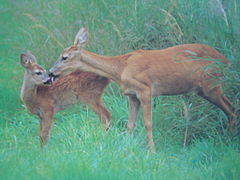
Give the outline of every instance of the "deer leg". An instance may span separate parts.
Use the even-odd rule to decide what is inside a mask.
[[[210,90],[204,90],[198,94],[210,102],[218,107],[228,116],[229,122],[229,131],[232,132],[234,127],[236,115],[234,112],[234,108],[232,107],[231,103],[228,99],[228,98],[223,95],[222,91],[221,86],[218,86]]]
[[[133,128],[134,130],[136,120],[137,120],[139,110],[140,102],[137,98],[138,97],[134,96],[130,95],[129,98],[129,118],[128,122],[127,127],[130,133],[131,131],[132,133]]]
[[[151,91],[148,89],[147,89],[142,92],[141,93],[139,98],[141,103],[142,109],[143,107],[144,122],[147,134],[148,147],[150,148],[150,151],[155,152],[155,145],[153,140],[152,131],[152,110],[151,95]]]
[[[105,129],[108,130],[111,124],[111,114],[109,112],[102,103],[101,100],[97,100],[99,101],[96,101],[90,104],[88,104],[91,109],[98,115],[100,120],[103,122],[104,126]]]
[[[51,127],[51,126],[53,122],[53,113],[48,113],[50,114],[45,114],[41,117],[40,128],[40,134],[41,146],[42,148],[47,144],[48,140]]]
[[[226,105],[227,105],[228,109],[227,108],[228,112],[226,111],[227,112],[223,111],[228,115],[229,123],[229,128],[230,132],[232,132],[234,128],[235,124],[235,119],[236,121],[237,115],[235,113],[235,109],[232,105],[232,104],[228,98],[226,96],[222,95],[223,100]]]

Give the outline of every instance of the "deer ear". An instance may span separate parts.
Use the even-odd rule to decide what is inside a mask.
[[[29,51],[25,52],[27,53],[21,54],[20,58],[21,60],[20,61],[22,66],[26,68],[27,68],[31,65],[35,63],[36,63],[36,57]]]
[[[81,28],[75,37],[74,44],[76,46],[81,48],[86,46],[85,45],[87,44],[89,38],[89,34],[87,30],[88,29],[82,28]]]

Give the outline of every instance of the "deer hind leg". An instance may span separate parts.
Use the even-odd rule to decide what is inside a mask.
[[[111,115],[104,105],[102,103],[100,98],[98,101],[94,101],[94,102],[88,104],[89,107],[98,115],[100,120],[103,122],[104,126],[105,129],[108,130],[111,124]]]
[[[228,116],[229,122],[229,131],[231,132],[233,131],[236,115],[234,112],[234,109],[231,103],[227,97],[223,95],[222,89],[221,86],[217,86],[213,88],[209,90],[210,89],[204,89],[198,93],[201,96],[218,107],[223,110],[224,113]]]
[[[47,144],[50,132],[51,126],[53,122],[53,113],[46,113],[48,114],[43,114],[45,115],[41,116],[40,120],[41,118],[40,125],[40,134],[41,146],[42,148]]]
[[[129,118],[128,122],[127,127],[130,133],[131,131],[132,133],[133,128],[134,130],[136,119],[137,121],[139,109],[140,105],[140,101],[138,100],[136,96],[130,95],[129,98]]]

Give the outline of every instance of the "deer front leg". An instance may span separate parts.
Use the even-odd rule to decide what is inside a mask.
[[[105,130],[108,130],[110,128],[111,122],[111,114],[109,112],[102,103],[100,98],[98,101],[94,101],[90,102],[90,101],[87,103],[90,108],[99,116],[99,118],[102,122]]]
[[[133,128],[134,130],[136,119],[137,121],[138,115],[139,110],[140,102],[137,98],[136,96],[130,95],[129,98],[129,118],[128,122],[127,127],[130,133],[131,131],[132,133]]]
[[[53,113],[48,113],[50,114],[45,114],[41,117],[40,128],[40,132],[41,148],[42,148],[46,145],[48,140],[51,127],[51,126],[53,122]]]
[[[141,105],[143,109],[144,122],[146,130],[147,136],[148,146],[151,152],[155,152],[155,145],[153,140],[152,131],[152,109],[151,96],[151,92],[148,88],[147,90],[144,90],[140,95],[140,99]]]

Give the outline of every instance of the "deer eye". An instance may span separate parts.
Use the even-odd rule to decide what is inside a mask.
[[[62,61],[66,60],[68,57],[67,56],[63,56],[62,59]]]
[[[42,75],[42,72],[37,72],[34,74],[41,75]]]

